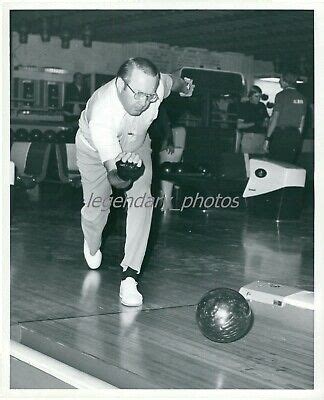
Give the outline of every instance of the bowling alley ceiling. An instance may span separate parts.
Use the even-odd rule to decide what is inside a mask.
[[[81,39],[83,30],[86,23],[90,28],[93,40],[107,42],[154,42],[165,43],[173,46],[205,48],[220,52],[238,52],[253,56],[257,59],[268,60],[274,60],[279,58],[290,59],[297,59],[302,56],[313,59],[313,10],[293,10],[288,10],[41,10],[20,10],[11,12],[11,30],[16,31],[25,23],[29,33],[35,34],[40,33],[45,17],[52,34],[60,36],[64,30],[68,29],[72,38]]]

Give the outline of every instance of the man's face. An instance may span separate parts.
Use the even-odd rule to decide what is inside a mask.
[[[260,93],[255,93],[251,96],[250,101],[250,102],[254,104],[258,104],[260,102],[262,94]]]
[[[124,108],[128,114],[135,116],[142,114],[149,107],[151,103],[147,98],[139,99],[135,99],[132,90],[136,93],[141,92],[147,94],[155,94],[159,83],[159,76],[155,76],[148,75],[140,69],[134,68],[129,76],[125,79],[130,87],[128,87],[119,77],[119,84],[121,88],[119,92],[119,98]]]

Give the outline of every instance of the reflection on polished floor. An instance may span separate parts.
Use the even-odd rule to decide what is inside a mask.
[[[49,342],[63,344],[66,348],[92,358],[87,360],[80,357],[78,362],[89,372],[122,388],[188,388],[313,389],[313,336],[311,328],[304,331],[293,330],[282,321],[270,319],[266,314],[256,316],[252,330],[241,340],[228,344],[214,343],[202,336],[195,322],[195,308],[200,299],[208,290],[221,286],[238,290],[243,286],[255,280],[269,281],[312,291],[314,287],[313,222],[312,203],[307,204],[299,221],[279,222],[249,218],[243,206],[236,210],[214,210],[206,212],[189,210],[164,214],[155,211],[149,247],[139,286],[144,296],[143,307],[133,309],[121,306],[118,295],[120,272],[119,267],[124,245],[124,213],[120,210],[112,212],[110,229],[106,232],[103,248],[103,265],[98,271],[88,270],[83,257],[79,210],[81,197],[79,192],[54,191],[47,193],[36,203],[30,202],[23,192],[17,194],[11,226],[11,321],[13,336],[17,326],[21,327],[27,344],[38,343],[50,352]]]

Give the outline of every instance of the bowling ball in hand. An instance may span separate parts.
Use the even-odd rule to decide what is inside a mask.
[[[234,290],[227,288],[217,288],[206,293],[199,302],[196,312],[196,320],[199,328],[204,336],[213,341],[220,343],[229,343],[238,340],[247,334],[251,327],[253,322],[253,316],[252,311],[247,301],[241,294]]]

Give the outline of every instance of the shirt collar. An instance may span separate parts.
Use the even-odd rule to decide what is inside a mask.
[[[123,114],[127,114],[127,112],[124,108],[120,100],[118,95],[117,82],[117,77],[115,77],[113,81],[113,94],[115,98],[115,103],[117,106],[117,110],[121,112]]]

